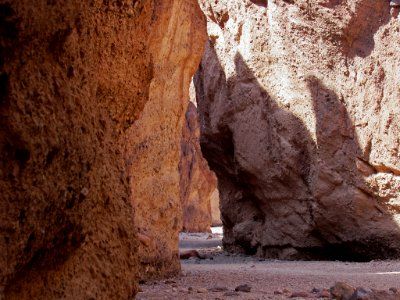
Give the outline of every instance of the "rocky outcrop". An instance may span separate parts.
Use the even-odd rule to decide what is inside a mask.
[[[212,197],[217,188],[217,180],[215,174],[209,169],[207,161],[203,157],[201,152],[199,139],[200,137],[200,129],[198,120],[197,107],[190,101],[186,114],[186,120],[183,128],[181,146],[181,155],[179,167],[180,175],[180,193],[183,219],[182,230],[189,232],[209,232],[213,221],[212,219],[211,202]]]
[[[171,264],[170,268],[159,269],[160,276],[179,269],[178,255],[174,251],[180,222],[171,223],[171,213],[179,211],[179,182],[177,168],[179,153],[179,138],[185,110],[187,87],[198,62],[203,45],[202,16],[196,1],[74,1],[19,0],[15,1],[0,1],[0,182],[0,299],[132,299],[136,293],[139,271],[138,242],[135,230],[133,207],[147,201],[142,217],[135,216],[139,225],[144,226],[142,219],[157,215],[157,227],[168,242],[163,250]],[[141,261],[150,255],[139,251]],[[157,249],[149,247],[150,254]],[[139,138],[146,137],[147,143]]]
[[[224,224],[224,246],[227,250],[278,258],[301,258],[365,260],[400,256],[400,200],[399,196],[400,166],[399,87],[400,57],[397,43],[400,27],[397,8],[390,10],[389,1],[360,0],[351,2],[341,1],[215,1],[201,0],[201,6],[208,19],[209,42],[195,81],[197,100],[201,123],[201,146],[210,166],[217,174],[220,194],[222,219]]]

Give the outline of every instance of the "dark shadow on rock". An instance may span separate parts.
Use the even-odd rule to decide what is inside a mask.
[[[259,6],[266,7],[268,6],[268,0],[251,0],[249,1]]]
[[[226,98],[226,77],[218,60],[215,56],[216,60],[210,61],[211,65],[209,65],[205,69],[201,64],[199,67],[199,71],[195,74],[196,90],[196,97],[199,107],[199,111],[201,108],[202,113],[199,117],[201,125],[201,131],[200,142],[202,146],[203,154],[209,153],[209,156],[212,157],[212,153],[217,152],[221,154],[219,159],[214,160],[212,159],[208,161],[212,165],[212,169],[226,168],[226,166],[233,165],[234,157],[234,148],[232,136],[232,133],[226,124],[222,123],[219,127],[220,134],[218,134],[218,138],[215,138],[213,133],[209,133],[202,130],[204,128],[210,128],[212,120],[210,114],[213,103],[213,96]],[[212,72],[206,75],[213,78],[213,80],[205,86],[199,75],[202,72],[207,72],[214,69],[221,71],[219,72]],[[213,49],[212,43],[208,42],[207,48]]]
[[[311,231],[313,222],[311,196],[308,187],[311,174],[310,163],[312,159],[313,143],[307,129],[299,118],[279,107],[266,90],[261,87],[250,68],[246,65],[239,53],[235,56],[236,75],[227,79],[210,42],[207,50],[208,55],[201,66],[195,78],[195,82],[202,127],[201,143],[203,153],[208,160],[211,167],[217,174],[221,199],[221,210],[224,227],[224,247],[229,250],[264,256],[280,257],[279,253],[288,248],[292,251],[297,239],[295,233],[299,227],[306,233]],[[278,215],[283,218],[293,212],[293,221],[276,223]],[[270,243],[266,243],[268,235],[277,237]],[[303,247],[302,242],[296,246]]]
[[[318,164],[315,168],[315,177],[311,188],[314,200],[318,205],[314,215],[315,227],[313,234],[320,237],[324,243],[323,247],[314,252],[316,256],[325,259],[331,257],[340,260],[365,261],[372,259],[383,259],[389,257],[395,257],[400,254],[399,243],[391,243],[391,238],[400,234],[398,226],[391,218],[390,214],[375,198],[366,185],[363,177],[358,170],[356,162],[365,163],[362,151],[359,145],[353,124],[347,111],[343,97],[336,95],[334,91],[328,88],[316,77],[309,77],[307,81],[311,94],[314,113],[316,120],[316,136]]]
[[[374,48],[375,47],[374,36],[381,26],[387,24],[391,19],[389,1],[363,0],[365,1],[359,1],[356,5],[355,13],[351,17],[347,26],[344,30],[345,44],[345,48],[344,50],[346,55],[351,58],[358,56],[364,58],[369,56]]]
[[[227,79],[213,46],[209,43],[199,69],[194,79],[201,125],[201,145],[203,154],[217,175],[220,194],[221,215],[224,226],[224,246],[226,250],[271,258],[292,259],[316,259],[365,261],[400,256],[399,228],[390,215],[371,195],[357,169],[356,160],[363,159],[351,121],[342,98],[326,87],[316,78],[308,78],[316,121],[316,143],[301,119],[279,105],[260,84],[239,53],[235,57],[236,74]]]
[[[329,1],[324,1],[326,2],[319,4],[322,6],[329,8],[334,8],[339,5],[343,3],[342,2],[345,0],[327,0]]]

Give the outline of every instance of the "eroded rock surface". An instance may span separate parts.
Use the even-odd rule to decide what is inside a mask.
[[[222,219],[224,224],[224,246],[228,250],[279,258],[310,258],[364,260],[377,258],[400,257],[400,200],[399,196],[400,166],[399,88],[400,56],[398,50],[400,33],[400,21],[387,1],[360,0],[356,1],[215,1],[201,0],[201,6],[208,19],[209,42],[200,69],[195,78],[198,107],[200,113],[202,150],[211,167],[217,173],[220,194]]]
[[[132,299],[136,293],[138,277],[143,270],[139,267],[133,207],[146,202],[144,218],[157,215],[158,229],[163,228],[164,254],[171,266],[159,270],[158,276],[180,269],[176,248],[179,220],[174,228],[170,216],[179,209],[179,181],[177,167],[179,156],[179,139],[186,106],[184,95],[199,59],[203,44],[202,16],[195,1],[70,1],[66,2],[38,0],[32,1],[19,0],[15,1],[0,1],[0,198],[0,299],[17,299]],[[163,177],[167,183],[162,187],[154,177],[166,174],[165,169],[171,169],[171,174]],[[146,254],[139,252],[141,261],[154,253],[157,247],[149,247]],[[139,225],[146,226],[140,217],[136,216]],[[147,144],[138,137],[147,135]],[[162,263],[163,255],[156,258]],[[171,196],[170,185],[175,196]]]
[[[190,232],[209,232],[213,221],[212,217],[211,204],[212,197],[215,197],[215,192],[217,188],[217,180],[215,174],[209,169],[207,161],[203,157],[200,147],[200,130],[196,106],[190,101],[186,114],[186,120],[183,128],[181,146],[181,155],[179,167],[180,175],[180,195],[181,199],[183,220],[182,225],[182,230]]]
[[[140,274],[141,278],[153,278],[176,274],[180,271],[178,247],[178,236],[182,222],[181,215],[179,173],[180,145],[189,96],[189,86],[191,79],[199,64],[206,39],[206,26],[205,19],[196,0],[175,0],[173,1],[156,1],[154,8],[156,19],[157,29],[152,32],[150,47],[153,59],[153,76],[149,89],[149,99],[140,117],[127,131],[126,139],[127,147],[127,159],[130,165],[130,177],[132,195],[131,200],[135,209],[135,222],[139,231],[139,240]]]

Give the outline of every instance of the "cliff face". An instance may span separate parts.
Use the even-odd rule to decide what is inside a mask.
[[[356,1],[213,1],[201,0],[201,6],[208,19],[209,42],[195,81],[201,126],[201,144],[203,152],[218,177],[224,233],[224,246],[231,251],[240,251],[267,257],[290,258],[316,258],[365,260],[400,256],[400,187],[399,90],[400,57],[398,49],[400,26],[397,7],[390,10],[389,1],[360,0]]]
[[[152,209],[142,214],[159,216],[159,229],[166,227],[166,252],[173,271],[179,270],[179,262],[175,250],[179,225],[172,226],[168,203],[171,191],[154,182],[150,189],[151,175],[160,177],[171,169],[172,173],[162,178],[179,195],[179,181],[176,168],[179,154],[179,141],[186,103],[184,95],[201,53],[204,37],[202,17],[195,1],[75,1],[63,2],[39,0],[0,1],[0,191],[0,298],[14,299],[131,299],[136,294],[140,263],[146,256],[138,250],[133,207],[149,201],[143,209]],[[170,202],[177,212],[178,195]],[[154,143],[145,144],[139,137],[146,136]],[[137,215],[138,225],[145,225]],[[165,275],[168,270],[162,269],[159,274]],[[161,166],[158,170],[154,162]]]
[[[217,188],[217,180],[215,174],[209,169],[207,161],[203,157],[200,147],[200,129],[198,120],[197,107],[190,101],[186,114],[186,120],[183,128],[181,146],[181,155],[179,167],[180,175],[180,193],[183,219],[182,226],[182,231],[195,232],[206,232],[210,231],[210,227],[213,223],[211,205],[215,192]]]
[[[139,120],[128,130],[126,140],[128,152],[127,158],[130,164],[130,177],[132,196],[131,200],[135,208],[135,222],[138,228],[138,235],[141,242],[139,246],[140,268],[141,278],[150,278],[175,274],[180,271],[180,266],[178,252],[178,234],[181,228],[182,218],[180,199],[179,172],[178,168],[180,156],[180,144],[183,126],[189,98],[189,86],[191,79],[199,64],[206,39],[206,25],[205,20],[196,0],[184,1],[175,1],[159,1],[155,7],[156,15],[160,16],[157,20],[157,28],[151,36],[150,50],[153,55],[153,77],[149,89],[149,100],[144,109]]]

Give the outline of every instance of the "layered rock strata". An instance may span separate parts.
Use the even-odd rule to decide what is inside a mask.
[[[217,189],[217,180],[215,174],[209,169],[207,161],[203,157],[200,147],[200,129],[198,120],[197,107],[190,101],[186,114],[186,120],[183,128],[181,146],[181,155],[179,167],[180,175],[180,193],[183,219],[182,226],[182,231],[195,232],[209,232],[213,221],[213,217],[211,207],[211,200],[215,203],[216,197],[215,192]]]
[[[195,81],[201,128],[201,144],[203,152],[218,177],[224,233],[224,247],[229,250],[269,257],[290,259],[301,258],[365,260],[400,256],[400,148],[399,91],[400,56],[398,51],[400,32],[398,8],[390,8],[389,1],[360,0],[354,1],[273,1],[216,1],[201,0],[201,6],[208,19],[209,42]]]
[[[138,252],[138,242],[135,230],[133,207],[146,200],[147,215],[158,215],[158,230],[166,229],[165,255],[172,266],[160,270],[158,276],[180,270],[176,250],[178,226],[172,227],[170,212],[165,210],[166,198],[171,198],[172,211],[178,211],[179,182],[177,169],[181,128],[186,108],[185,93],[202,51],[204,36],[201,13],[195,1],[75,1],[63,2],[39,0],[31,1],[19,0],[15,1],[0,1],[0,198],[0,299],[132,299],[136,293],[138,277],[142,271],[139,263],[157,249],[149,247],[148,253]],[[166,186],[171,186],[175,197],[169,196],[169,188],[162,189],[148,180],[150,175],[160,178],[167,168],[172,175],[165,176]],[[138,137],[146,135],[155,142],[146,144]],[[138,224],[145,225],[137,215]],[[144,187],[140,193],[137,189],[138,185]],[[149,161],[157,161],[158,168]],[[162,262],[163,256],[156,258]]]

